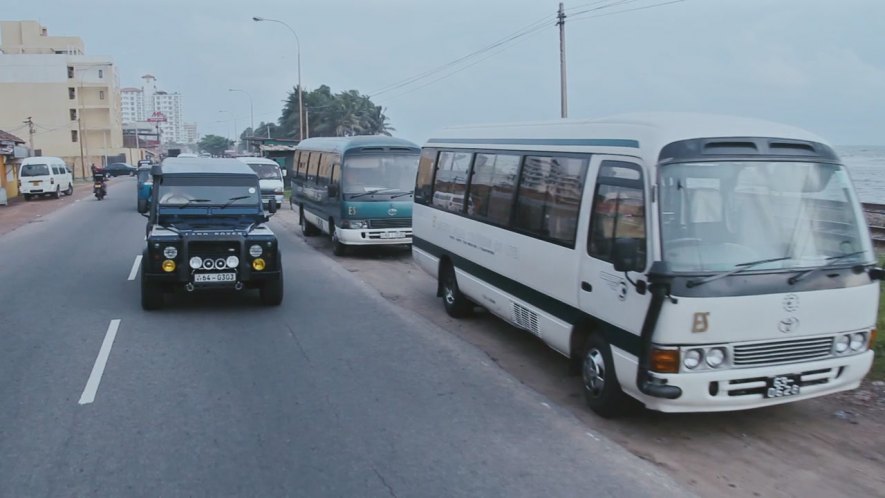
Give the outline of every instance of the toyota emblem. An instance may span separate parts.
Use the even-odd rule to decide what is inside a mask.
[[[398,212],[399,211],[395,208],[390,208],[387,212],[389,216],[395,216]]]

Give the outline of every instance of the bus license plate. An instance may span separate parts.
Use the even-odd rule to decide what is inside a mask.
[[[382,232],[381,234],[381,238],[384,239],[396,239],[405,237],[403,232]]]
[[[194,274],[194,280],[196,283],[219,282],[236,282],[236,273],[212,273],[210,274]]]
[[[799,380],[799,375],[786,375],[773,377],[768,379],[764,398],[775,398],[798,395],[800,392]]]

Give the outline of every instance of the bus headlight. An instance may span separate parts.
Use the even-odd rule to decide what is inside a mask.
[[[163,254],[166,259],[173,259],[177,256],[178,252],[176,247],[172,246],[168,246],[163,249]]]
[[[342,228],[357,229],[363,229],[368,228],[368,222],[365,220],[344,220],[342,223]]]
[[[202,258],[198,256],[195,256],[190,258],[189,262],[189,266],[193,269],[198,269],[202,267],[203,263]]]
[[[725,350],[722,348],[716,347],[708,350],[705,356],[705,360],[708,366],[714,369],[720,367],[724,363],[726,355]]]
[[[689,349],[685,354],[683,360],[683,364],[687,369],[691,370],[697,368],[701,363],[703,356],[703,352],[699,349]]]
[[[263,251],[263,250],[260,245],[256,244],[253,245],[249,247],[249,255],[254,258],[260,257]]]
[[[851,341],[849,335],[838,335],[835,340],[834,349],[836,353],[843,353],[848,350]]]
[[[867,343],[865,333],[861,332],[862,333],[855,333],[851,335],[850,340],[849,346],[852,351],[859,351],[865,347]]]

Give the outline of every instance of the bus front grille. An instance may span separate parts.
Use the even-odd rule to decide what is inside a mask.
[[[374,229],[397,228],[412,228],[411,218],[390,218],[388,219],[372,219],[368,220],[369,228]]]
[[[789,363],[822,358],[829,356],[832,351],[833,337],[816,337],[803,339],[773,341],[769,342],[739,345],[734,346],[733,365],[738,366],[760,366],[784,363]]]

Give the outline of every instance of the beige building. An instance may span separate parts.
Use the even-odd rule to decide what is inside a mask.
[[[120,92],[116,69],[111,58],[85,56],[83,41],[77,37],[49,37],[45,28],[35,21],[0,21],[0,129],[27,135],[27,126],[22,123],[29,118],[34,122],[33,145],[41,155],[61,157],[72,166],[78,177],[87,174],[89,165],[116,161],[123,151]]]

